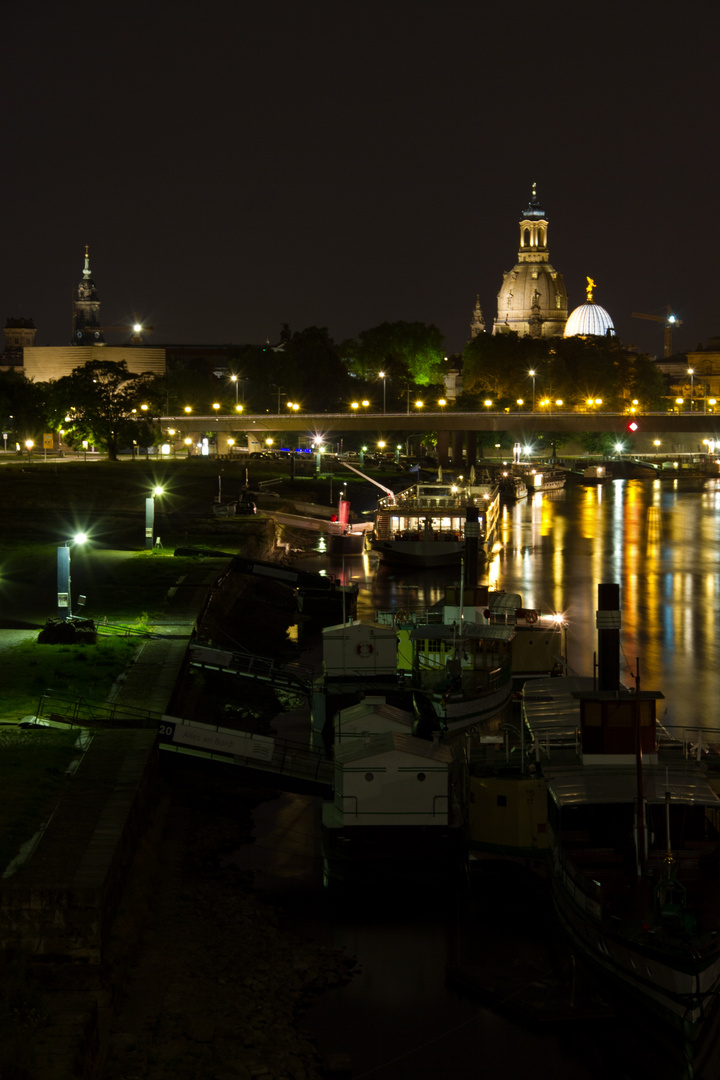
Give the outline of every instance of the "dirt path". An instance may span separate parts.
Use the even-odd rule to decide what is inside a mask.
[[[110,949],[116,1003],[105,1021],[110,1040],[102,1080],[221,1080],[268,1076],[278,1080],[316,1080],[325,1074],[315,1048],[301,1026],[302,1005],[323,988],[347,980],[352,966],[338,951],[315,941],[301,940],[285,929],[276,911],[258,898],[250,883],[251,874],[243,867],[243,851],[252,843],[250,805],[234,799],[233,807],[213,808],[195,780],[190,788],[165,799],[162,825],[138,854]]]

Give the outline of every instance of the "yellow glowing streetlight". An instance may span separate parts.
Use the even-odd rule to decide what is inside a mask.
[[[220,409],[220,403],[215,402],[215,403],[212,404],[212,408],[217,411],[218,410]]]
[[[561,407],[562,407],[564,403],[563,399],[556,399],[556,403],[555,401],[556,406]]]
[[[235,444],[235,439],[231,437],[229,437],[227,441],[227,443],[228,447],[232,448]]]
[[[521,409],[524,404],[524,399],[520,398],[518,398],[516,402],[516,403]]]
[[[438,404],[443,412],[447,403],[446,399],[442,398],[438,400]]]
[[[147,411],[148,411],[149,406],[146,404],[142,404],[140,407],[142,411],[146,412]]]
[[[490,399],[485,399],[484,401],[484,405],[487,409],[488,408],[492,407],[493,403],[494,402]]]
[[[236,404],[235,408],[236,412],[241,413],[243,412],[243,405],[239,404]]]
[[[184,408],[185,413],[187,414],[191,413],[192,409],[193,408],[189,405],[186,405]]]
[[[354,410],[358,410],[359,408],[359,402],[355,401],[354,400],[351,404],[351,408]]]
[[[271,447],[274,443],[274,439],[271,437],[267,437],[265,440],[265,444],[269,447]]]
[[[419,399],[414,402],[416,408],[421,409],[424,407],[424,401]]]

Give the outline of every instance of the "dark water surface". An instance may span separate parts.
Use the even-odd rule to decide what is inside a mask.
[[[720,612],[720,484],[674,481],[616,481],[603,487],[575,487],[550,496],[536,496],[504,511],[499,537],[480,581],[522,594],[524,607],[562,612],[566,620],[569,664],[578,673],[592,674],[598,582],[618,582],[622,588],[621,676],[630,687],[639,657],[643,689],[662,689],[666,723],[720,727],[716,713],[720,687],[720,652],[717,641]],[[335,901],[312,887],[289,902],[300,925],[320,927],[327,939],[358,958],[362,970],[346,986],[327,992],[309,1012],[307,1022],[324,1053],[343,1051],[350,1055],[354,1079],[395,1080],[529,1076],[565,1078],[680,1077],[683,1071],[653,1052],[652,1024],[638,1032],[624,1009],[617,1019],[531,1025],[511,1012],[496,1011],[444,982],[454,924],[452,901],[429,880],[412,892],[370,887],[365,895]],[[546,911],[518,886],[513,897],[491,895],[476,910],[474,949],[507,952],[507,966],[536,963],[528,976],[548,977],[536,966],[558,961],[550,952],[528,956],[534,939],[541,944],[552,934]],[[361,557],[330,565],[322,559],[305,563],[360,583],[360,617],[374,618],[376,610],[425,607],[439,600],[458,572],[388,573]],[[293,796],[283,796],[283,811],[294,822],[292,843],[299,843],[302,804]],[[305,866],[317,865],[318,851],[311,824],[302,858]]]

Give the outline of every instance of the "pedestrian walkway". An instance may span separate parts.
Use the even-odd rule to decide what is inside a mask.
[[[133,663],[118,680],[108,699],[114,704],[161,714],[167,712],[193,633],[196,621],[203,607],[210,588],[227,560],[204,561],[203,572],[197,582],[187,587],[171,589],[168,595],[168,613],[163,621],[153,624],[153,636],[142,641]]]

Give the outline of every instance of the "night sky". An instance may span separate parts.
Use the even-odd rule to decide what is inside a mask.
[[[491,327],[503,273],[517,262],[520,218],[534,183],[549,220],[550,262],[564,275],[571,309],[583,302],[586,274],[596,281],[595,300],[609,310],[622,341],[662,356],[662,325],[631,318],[632,311],[663,315],[668,302],[683,323],[673,344],[687,350],[719,333],[717,242],[718,83],[716,67],[719,9],[699,2],[598,4],[448,0],[236,0],[232,2],[24,3],[6,5],[3,26],[2,184],[4,193],[0,316],[33,317],[39,344],[66,344],[71,336],[72,291],[80,279],[86,242],[106,326],[139,316],[156,327],[147,343],[277,341],[281,327],[326,326],[337,342],[386,320],[432,321],[444,332],[448,354],[463,349],[476,293]]]

